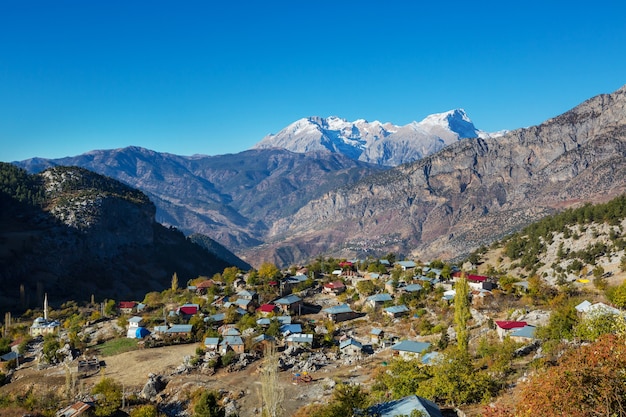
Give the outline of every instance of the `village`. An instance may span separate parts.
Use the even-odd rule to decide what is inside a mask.
[[[535,329],[547,323],[549,312],[529,311],[515,301],[528,290],[528,282],[522,279],[505,289],[499,287],[497,278],[462,271],[457,267],[437,261],[425,263],[376,259],[364,270],[357,260],[336,262],[336,268],[327,273],[313,272],[305,268],[280,271],[272,269],[262,277],[231,270],[221,276],[212,278],[199,277],[180,288],[174,274],[172,288],[159,293],[148,293],[144,300],[108,300],[83,315],[93,318],[81,325],[74,336],[69,336],[68,319],[52,313],[45,296],[42,316],[35,318],[29,329],[28,350],[16,340],[11,351],[0,358],[8,380],[26,366],[70,368],[71,378],[84,378],[106,372],[106,358],[97,357],[98,346],[112,339],[125,339],[136,343],[135,348],[155,351],[166,347],[190,344],[197,346],[195,354],[179,359],[185,373],[196,372],[208,379],[226,373],[240,372],[259,362],[267,345],[275,346],[280,354],[278,368],[294,384],[310,384],[315,380],[324,380],[324,384],[332,387],[337,381],[323,375],[331,369],[369,364],[385,364],[395,358],[418,361],[423,366],[429,366],[442,358],[441,352],[456,336],[452,317],[456,281],[467,280],[472,315],[471,327],[482,333],[489,331],[500,340],[507,338],[515,342],[526,355],[537,349]],[[461,415],[459,410],[443,410],[424,399],[414,396],[400,401],[383,415],[410,414],[412,406],[429,416]],[[133,387],[147,401],[165,401],[159,393],[165,386],[151,369],[144,369],[143,379],[149,382]],[[57,417],[77,417],[88,411],[91,405],[89,396],[74,392],[81,399],[57,410]],[[31,347],[52,336],[60,340],[59,351],[47,355]],[[226,402],[228,415],[258,415],[258,408],[246,409],[235,399]],[[612,309],[605,304],[586,301],[576,308],[582,314],[596,309]],[[300,403],[324,400],[304,397]],[[424,407],[422,400],[431,405]]]

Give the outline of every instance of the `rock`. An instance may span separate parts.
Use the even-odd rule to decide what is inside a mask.
[[[166,382],[158,375],[153,374],[149,374],[148,381],[144,386],[140,394],[141,397],[147,399],[152,399],[156,397],[166,386]]]

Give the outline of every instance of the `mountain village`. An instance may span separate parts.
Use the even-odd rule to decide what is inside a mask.
[[[468,323],[475,342],[479,337],[510,341],[515,348],[512,356],[524,360],[542,355],[536,329],[549,323],[550,311],[526,309],[523,301],[530,290],[528,280],[517,280],[503,288],[496,277],[474,273],[477,266],[466,262],[462,268],[441,262],[396,261],[392,255],[387,259],[350,260],[320,259],[314,267],[280,271],[275,266],[266,264],[258,270],[245,274],[234,267],[213,278],[199,277],[180,287],[176,273],[172,278],[172,287],[162,293],[148,293],[144,300],[108,300],[78,309],[72,301],[52,311],[45,294],[41,314],[28,326],[28,334],[13,341],[11,351],[0,358],[7,385],[0,388],[0,397],[10,391],[13,384],[24,383],[23,373],[35,369],[42,373],[56,370],[66,379],[57,390],[63,392],[63,406],[55,410],[56,417],[91,416],[98,407],[98,397],[87,386],[107,376],[107,357],[99,354],[99,347],[116,340],[127,340],[133,350],[152,352],[183,346],[193,346],[170,373],[160,374],[164,370],[142,367],[144,384],[124,384],[122,410],[130,412],[140,404],[152,404],[165,415],[189,415],[189,399],[166,393],[166,387],[179,375],[195,375],[195,380],[216,381],[226,415],[247,416],[263,415],[263,400],[249,387],[220,385],[220,379],[239,373],[254,372],[258,376],[269,344],[275,349],[283,386],[300,388],[297,395],[285,398],[284,405],[291,416],[300,408],[326,402],[336,384],[343,383],[372,386],[372,369],[387,367],[392,361],[408,361],[429,368],[443,359],[442,351],[457,338],[453,316],[457,282],[463,281],[472,318]],[[370,407],[368,415],[385,416],[408,415],[417,410],[424,416],[472,416],[451,404],[437,405],[426,398],[411,395]],[[623,315],[621,311],[604,303],[585,300],[575,307],[581,316],[597,313]],[[53,352],[44,348],[46,340],[59,340]],[[11,334],[11,326],[20,327],[9,320],[4,334]],[[75,322],[78,315],[89,319],[79,325]],[[37,382],[30,386],[20,385],[20,389],[34,390]],[[579,280],[573,284],[583,287],[590,281]]]

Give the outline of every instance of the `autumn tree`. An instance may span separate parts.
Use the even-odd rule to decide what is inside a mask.
[[[462,352],[467,352],[469,340],[469,332],[467,328],[467,323],[471,317],[469,306],[469,287],[467,279],[464,274],[463,274],[457,282],[455,286],[454,309],[454,318],[458,349]]]
[[[93,388],[91,392],[94,396],[96,400],[95,403],[95,414],[99,417],[107,417],[111,415],[121,407],[122,401],[122,386],[114,380],[104,376]]]
[[[272,263],[268,262],[264,262],[260,267],[258,271],[258,274],[260,278],[266,281],[271,280],[276,278],[280,276],[280,271],[277,266]]]
[[[171,290],[175,293],[178,289],[179,284],[178,279],[177,273],[175,271],[174,273],[171,280]]]
[[[261,401],[262,417],[279,417],[283,415],[283,409],[282,405],[284,398],[284,391],[280,385],[278,376],[279,368],[279,358],[274,344],[270,343],[265,346],[263,364],[261,368],[260,378],[261,386]]]
[[[560,359],[558,365],[543,370],[533,377],[523,391],[522,400],[518,403],[516,415],[543,415],[576,417],[599,416],[626,416],[626,342],[622,336],[610,334],[602,336],[594,343],[577,347],[570,350]]]

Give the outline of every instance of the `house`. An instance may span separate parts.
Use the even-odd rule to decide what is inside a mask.
[[[342,281],[338,280],[325,284],[324,285],[322,291],[324,293],[337,295],[342,293],[346,290],[346,286],[345,285]]]
[[[85,402],[80,401],[58,411],[55,415],[55,417],[89,417],[93,415],[93,405]]]
[[[290,334],[285,340],[286,344],[291,347],[292,346],[305,346],[303,347],[309,346],[309,347],[313,346],[313,334],[308,334],[299,333],[295,334]]]
[[[425,417],[443,417],[440,409],[435,403],[417,395],[411,395],[397,400],[377,404],[367,409],[366,413],[368,416],[381,417],[410,416],[414,414]]]
[[[252,290],[243,290],[237,293],[237,297],[240,299],[249,300],[258,303],[258,301],[259,297],[257,292]]]
[[[422,285],[416,283],[414,284],[409,284],[401,288],[401,291],[410,294],[416,294],[420,293],[423,289]]]
[[[302,333],[302,326],[299,324],[284,324],[280,326],[279,331],[284,335],[300,333]]]
[[[418,358],[420,354],[424,353],[428,349],[430,348],[431,344],[426,342],[413,341],[409,340],[404,340],[397,343],[391,347],[392,352],[394,356],[398,355],[405,359],[409,359]]]
[[[452,289],[444,291],[442,298],[442,300],[449,302],[452,302],[454,299],[456,295],[456,290]]]
[[[393,301],[392,300],[392,296],[388,293],[380,293],[367,297],[366,302],[366,304],[375,309],[376,308],[381,306],[385,304],[384,303]]]
[[[176,311],[176,314],[187,318],[192,316],[198,313],[199,309],[200,308],[198,304],[186,303],[178,308]]]
[[[326,314],[331,321],[336,322],[340,322],[353,319],[357,316],[357,313],[352,310],[348,304],[341,304],[341,305],[330,307],[322,310],[322,312]]]
[[[363,347],[361,343],[356,340],[352,338],[349,338],[339,343],[341,344],[339,347],[342,354],[351,356],[355,356],[361,354]]]
[[[244,353],[244,343],[240,335],[233,335],[231,336],[224,336],[223,340],[219,345],[219,349],[221,354],[225,354],[229,349],[237,353]]]
[[[254,312],[255,308],[255,304],[253,300],[249,299],[238,298],[238,299],[233,302],[232,304],[233,304],[239,308],[246,311],[247,312]]]
[[[495,321],[496,329],[499,337],[502,339],[516,329],[520,329],[527,326],[527,322],[523,321]]]
[[[413,261],[399,261],[394,264],[400,266],[403,271],[405,271],[416,268],[417,264]]]
[[[211,315],[204,318],[204,322],[212,322],[216,325],[220,325],[224,322],[226,315],[225,313],[218,313]]]
[[[188,324],[176,324],[166,330],[165,335],[172,338],[190,338],[192,335],[192,325]]]
[[[276,305],[272,304],[262,304],[256,311],[262,315],[267,316],[278,311],[278,307]]]
[[[388,307],[383,309],[384,314],[386,314],[391,317],[395,318],[409,314],[409,310],[407,306],[405,305],[396,305],[398,306],[394,306]]]
[[[482,290],[480,289],[489,290],[493,290],[496,286],[489,278],[488,276],[477,275],[473,274],[465,274],[468,283],[469,289]],[[460,271],[457,271],[452,274],[452,278],[455,283],[462,277],[464,273]]]
[[[513,341],[521,343],[526,343],[531,342],[535,340],[535,335],[536,327],[531,325],[527,325],[521,328],[517,328],[510,332],[510,337]]]
[[[370,332],[370,339],[371,343],[373,343],[378,344],[384,337],[384,331],[381,329],[377,328],[373,328]]]
[[[207,293],[209,288],[214,287],[215,283],[212,279],[208,279],[196,284],[195,288],[195,292],[200,295],[208,294]]]
[[[219,346],[219,337],[206,337],[204,341],[204,345],[207,350],[212,351],[217,351]]]
[[[277,317],[270,318],[264,317],[266,318],[261,318],[257,320],[257,324],[261,326],[268,326],[270,325],[272,320],[276,320],[277,321],[282,325],[289,324],[291,324],[291,316],[275,316]]]
[[[288,294],[292,292],[293,288],[304,282],[306,282],[308,278],[306,275],[298,275],[285,277],[280,283],[281,289],[281,294]]]
[[[1,356],[0,357],[0,371],[2,371],[6,369],[8,365],[7,364],[12,361],[16,361],[16,363],[19,363],[19,358],[23,356],[18,353],[19,352],[13,351],[11,351]]]
[[[272,336],[264,334],[260,334],[262,335],[257,336],[252,339],[253,344],[261,344],[274,343],[276,339]]]
[[[132,314],[135,310],[137,306],[137,303],[133,301],[122,301],[118,303],[118,308],[121,314]]]
[[[442,353],[438,352],[427,352],[422,355],[420,360],[423,365],[433,365],[439,363],[443,358],[444,357]]]
[[[145,337],[150,334],[149,330],[144,327],[143,318],[138,316],[134,316],[128,319],[127,338],[133,338],[140,339]]]
[[[624,315],[624,312],[614,307],[608,305],[604,303],[600,302],[593,304],[586,300],[575,307],[575,308],[580,314],[584,316],[595,315],[602,315],[609,314],[613,315],[620,316]]]
[[[290,312],[294,313],[299,312],[302,304],[302,299],[295,295],[291,294],[274,301],[274,304],[278,306],[285,314]]]

